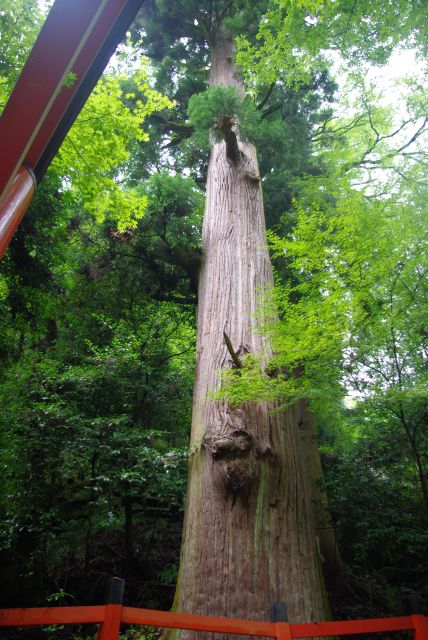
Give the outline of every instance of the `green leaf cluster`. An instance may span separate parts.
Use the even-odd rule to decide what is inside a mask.
[[[328,64],[323,56],[324,52],[334,50],[353,65],[368,61],[374,64],[384,64],[396,47],[418,47],[423,56],[427,53],[428,41],[425,17],[421,3],[404,0],[391,0],[384,2],[376,2],[341,0],[334,2],[325,2],[321,0],[273,0],[264,15],[255,38],[244,34],[238,36],[238,62],[242,67],[250,86],[256,87],[263,83],[269,83],[280,78],[289,85],[300,85],[305,82],[314,68],[327,68]]]
[[[0,113],[4,107],[32,47],[43,22],[44,16],[37,0],[3,0],[0,12],[0,31],[1,35],[0,46]]]
[[[166,109],[171,106],[171,102],[149,86],[148,67],[142,60],[142,66],[134,71],[129,79],[127,75],[111,73],[100,80],[65,140],[58,155],[54,160],[51,171],[55,172],[78,193],[84,203],[84,208],[93,215],[98,222],[102,222],[108,214],[109,218],[115,220],[119,231],[134,227],[147,209],[147,197],[133,189],[120,185],[120,175],[125,169],[134,141],[146,141],[149,137],[142,127],[147,117],[155,111]],[[122,86],[127,81],[125,94]]]
[[[243,139],[252,140],[260,120],[260,116],[252,100],[248,97],[243,99],[236,88],[215,86],[204,92],[191,96],[188,107],[188,113],[190,121],[194,128],[196,141],[202,148],[209,148],[211,136],[216,142],[222,139],[221,127],[224,119],[232,118],[238,131]]]

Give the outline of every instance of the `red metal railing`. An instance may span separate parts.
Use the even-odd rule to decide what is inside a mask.
[[[109,604],[100,606],[9,609],[0,609],[0,627],[15,626],[100,623],[98,640],[117,640],[121,624],[144,625],[201,631],[275,638],[279,640],[290,640],[294,638],[302,638],[349,635],[404,630],[413,631],[414,640],[428,640],[428,618],[422,615],[414,615],[391,618],[312,623],[263,622],[177,613],[127,607],[120,604]]]

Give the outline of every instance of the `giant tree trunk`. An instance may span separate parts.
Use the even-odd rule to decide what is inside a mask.
[[[299,453],[299,404],[279,413],[274,403],[247,404],[238,409],[211,397],[221,387],[220,370],[233,366],[230,344],[237,357],[249,353],[269,358],[271,351],[269,341],[254,329],[263,321],[265,297],[273,282],[265,232],[264,214],[255,147],[243,142],[229,129],[225,134],[225,141],[213,145],[209,164],[203,236],[204,259],[199,288],[197,362],[193,409],[189,479],[179,577],[174,608],[186,612],[267,620],[272,602],[285,601],[291,621],[325,620],[328,611],[316,538],[310,487],[303,458]],[[214,49],[210,85],[235,86],[243,94],[233,61],[232,41],[221,34]]]

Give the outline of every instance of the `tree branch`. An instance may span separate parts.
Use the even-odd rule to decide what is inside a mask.
[[[197,18],[196,18],[200,26],[207,43],[210,49],[214,49],[214,40],[210,28],[201,12],[198,10],[196,10],[196,14]]]
[[[265,96],[262,101],[258,104],[256,105],[256,109],[260,111],[265,105],[269,99],[272,93],[272,92],[276,85],[276,82],[272,82]]]
[[[234,367],[239,369],[242,368],[242,363],[239,357],[235,351],[234,351],[229,337],[224,331],[223,334],[224,340],[228,350],[233,362]]]

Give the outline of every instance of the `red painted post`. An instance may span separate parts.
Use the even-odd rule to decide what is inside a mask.
[[[118,640],[122,618],[123,600],[125,581],[119,578],[112,578],[109,587],[109,592],[108,594],[104,620],[100,626],[98,631],[97,640]]]
[[[291,630],[290,624],[286,622],[276,622],[275,624],[276,632],[276,636],[277,640],[290,640],[292,639]]]
[[[270,612],[270,620],[274,625],[277,640],[291,640],[292,637],[291,632],[291,627],[288,621],[288,615],[286,606],[284,602],[276,602],[271,605]]]
[[[1,258],[16,230],[34,196],[36,186],[35,179],[31,171],[24,167],[21,167],[4,197],[0,213],[0,258]]]
[[[414,640],[428,640],[428,618],[422,615],[410,615],[414,626]]]

